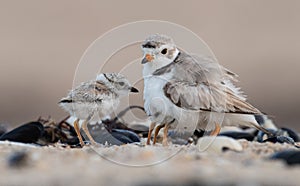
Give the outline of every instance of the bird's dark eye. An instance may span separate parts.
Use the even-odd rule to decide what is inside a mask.
[[[120,87],[121,86],[124,86],[126,84],[123,82],[119,82]]]
[[[161,52],[162,54],[166,54],[167,52],[167,48],[164,48]]]

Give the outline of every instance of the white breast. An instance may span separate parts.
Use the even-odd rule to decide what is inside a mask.
[[[172,128],[176,128],[176,130],[181,131],[187,131],[192,132],[195,130],[198,123],[199,112],[189,111],[180,108],[174,104],[166,97],[164,93],[163,88],[168,81],[169,77],[165,76],[146,76],[144,80],[144,106],[147,113],[150,117],[152,122],[154,122],[157,124],[169,123],[175,119],[175,120],[172,124]]]
[[[166,107],[168,107],[168,101],[165,96],[163,92],[163,87],[166,83],[164,80],[156,76],[152,76],[150,77],[146,77],[144,80],[144,106],[146,111],[149,116],[154,116],[157,112],[161,113],[165,113]]]

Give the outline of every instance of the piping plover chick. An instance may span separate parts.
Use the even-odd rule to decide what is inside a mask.
[[[92,144],[96,144],[96,143],[90,134],[86,124],[89,122],[97,122],[110,115],[118,106],[120,101],[120,97],[125,96],[129,94],[129,92],[138,92],[138,90],[130,85],[129,81],[122,75],[117,73],[103,73],[98,75],[96,79],[82,83],[77,87],[70,91],[68,95],[60,100],[59,105],[73,117],[77,118],[74,123],[74,127],[82,147],[84,144],[80,131],[79,121],[84,120],[82,124],[82,128],[85,133],[90,140]]]
[[[150,144],[150,140],[151,134],[155,126],[159,124],[155,129],[153,145],[155,144],[157,135],[160,129],[165,127],[163,140],[163,144],[167,145],[167,136],[170,125],[180,130],[190,129],[192,133],[196,128],[201,129],[205,129],[212,122],[214,126],[212,135],[217,135],[220,130],[220,123],[225,126],[234,125],[253,127],[266,132],[266,130],[257,123],[253,114],[262,114],[257,108],[246,102],[246,98],[239,88],[232,83],[236,80],[237,75],[223,67],[210,58],[193,56],[178,48],[170,37],[163,35],[156,34],[148,37],[142,44],[142,49],[144,53],[144,57],[142,61],[143,66],[144,88],[144,107],[152,122],[148,135],[147,144]]]

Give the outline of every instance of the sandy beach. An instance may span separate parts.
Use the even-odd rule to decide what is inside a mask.
[[[7,142],[1,142],[0,147],[2,153],[0,163],[1,178],[0,179],[0,185],[204,185],[297,185],[299,182],[300,166],[287,166],[283,161],[268,160],[268,157],[275,152],[286,149],[295,149],[291,145],[267,143],[249,142],[245,140],[238,140],[244,149],[241,152],[227,151],[221,153],[213,152],[200,152],[196,145],[187,146],[173,145],[164,148],[159,144],[155,146],[140,146],[132,144],[108,147],[102,146],[96,147],[86,146],[83,148],[65,148],[60,145],[39,147],[38,146]],[[12,158],[15,154],[22,152],[23,156],[19,162],[13,165]]]

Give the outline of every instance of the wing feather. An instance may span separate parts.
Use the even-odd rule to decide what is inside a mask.
[[[102,101],[102,100],[105,95],[112,94],[111,90],[102,82],[94,80],[91,81],[85,82],[84,82],[71,91],[69,93],[67,97],[62,99],[59,103],[64,103],[69,102],[67,103],[82,102],[93,102]]]
[[[234,85],[231,81],[237,81],[237,75],[221,66],[219,64],[208,58],[203,58],[194,56],[190,56],[184,53],[181,53],[177,60],[170,64],[156,71],[153,75],[159,75],[173,71],[174,76],[171,79],[164,87],[164,93],[174,104],[182,108],[192,110],[200,110],[218,112],[249,114],[261,114],[261,112],[253,106],[246,102],[246,96],[241,92],[239,88]]]

